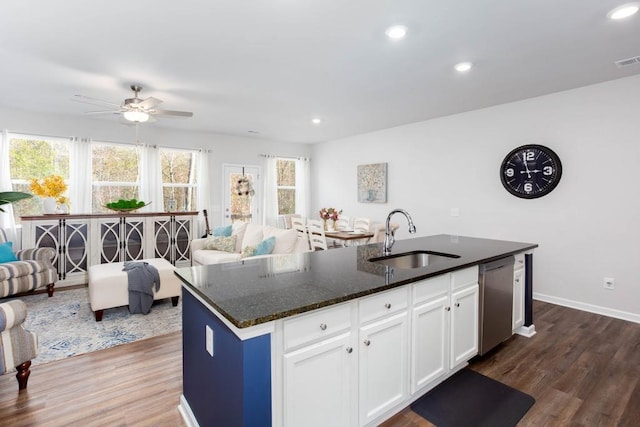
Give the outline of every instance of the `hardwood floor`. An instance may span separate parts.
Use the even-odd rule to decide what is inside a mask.
[[[534,319],[538,333],[530,339],[516,336],[485,357],[475,359],[470,366],[475,370],[534,396],[537,402],[520,422],[519,426],[640,426],[640,325],[615,319],[534,301]],[[181,333],[170,334],[33,367],[27,391],[19,394],[14,373],[0,376],[0,425],[16,426],[185,426],[177,410],[182,388]],[[416,427],[433,426],[408,409],[382,424],[386,427]]]

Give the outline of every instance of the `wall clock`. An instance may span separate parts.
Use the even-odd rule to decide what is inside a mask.
[[[559,183],[562,173],[562,167],[560,159],[554,151],[547,147],[540,145],[531,144],[521,146],[511,151],[504,159],[500,168],[501,181],[506,190],[513,195],[521,198],[532,199],[541,197],[551,192]]]

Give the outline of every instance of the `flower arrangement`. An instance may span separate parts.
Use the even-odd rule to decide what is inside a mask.
[[[243,175],[237,180],[235,189],[238,196],[254,196],[255,192],[249,177]]]
[[[330,219],[334,221],[338,220],[339,216],[342,212],[342,210],[338,210],[334,208],[330,207],[331,208],[322,208],[319,212],[320,218],[324,220],[328,220]]]
[[[55,198],[57,203],[63,204],[69,201],[63,194],[67,189],[67,185],[62,177],[55,174],[53,174],[40,180],[34,178],[30,180],[30,191],[34,194],[41,197],[51,197]]]

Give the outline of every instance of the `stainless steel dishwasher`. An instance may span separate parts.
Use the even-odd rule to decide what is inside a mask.
[[[508,338],[512,336],[513,285],[515,256],[510,256],[480,265],[479,272],[479,355],[483,355]]]

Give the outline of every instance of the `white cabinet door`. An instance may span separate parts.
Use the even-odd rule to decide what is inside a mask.
[[[478,353],[478,298],[479,290],[478,283],[474,285],[454,292],[451,297],[451,350],[450,367],[452,369],[461,363],[465,362]]]
[[[524,325],[524,268],[514,270],[513,297],[513,305],[512,328],[514,332]]]
[[[408,314],[406,310],[400,313],[360,328],[359,337],[359,349],[360,353],[359,362],[359,389],[360,425],[364,425],[394,406],[405,400],[408,395],[408,351],[409,347],[408,334]]]
[[[411,382],[411,393],[414,393],[448,371],[449,340],[449,295],[445,295],[415,307],[412,316],[412,359]]]
[[[353,386],[356,355],[351,346],[351,333],[348,332],[315,344],[310,345],[284,355],[284,426],[292,427],[305,426],[348,426],[353,425],[356,401],[354,397],[356,391]]]

